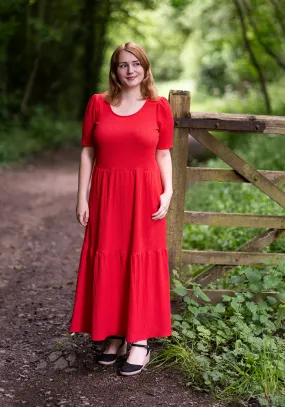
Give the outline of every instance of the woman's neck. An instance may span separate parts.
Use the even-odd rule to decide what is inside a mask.
[[[136,100],[141,100],[142,98],[142,96],[140,86],[133,88],[123,88],[122,91],[122,98],[125,100],[133,101]]]

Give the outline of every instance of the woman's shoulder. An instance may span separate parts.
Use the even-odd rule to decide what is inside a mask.
[[[168,100],[163,96],[158,96],[154,99],[150,99],[151,102],[158,104],[163,104],[168,103]]]
[[[152,100],[150,98],[150,100],[159,110],[162,109],[169,108],[170,105],[167,99],[163,96],[156,96],[158,97]]]
[[[90,98],[90,100],[94,100],[92,101],[96,102],[104,101],[104,93],[97,93],[93,94]]]

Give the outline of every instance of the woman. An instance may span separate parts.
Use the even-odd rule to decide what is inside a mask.
[[[166,216],[172,195],[172,168],[170,151],[173,134],[173,117],[168,101],[163,97],[158,97],[154,86],[149,60],[143,48],[134,43],[128,42],[115,49],[110,61],[109,90],[102,94],[94,94],[88,102],[83,122],[82,145],[78,187],[77,218],[81,225],[86,227],[79,268],[74,306],[70,332],[89,332],[92,340],[104,340],[109,337],[108,345],[97,361],[102,364],[113,364],[119,356],[126,354],[127,342],[132,342],[128,359],[119,370],[122,375],[132,375],[140,372],[149,360],[150,350],[147,338],[171,336],[170,293],[168,259],[166,240]],[[91,177],[91,185],[88,199],[88,185]]]

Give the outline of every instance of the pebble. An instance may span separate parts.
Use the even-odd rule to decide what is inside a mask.
[[[68,362],[62,357],[61,357],[55,362],[54,367],[54,369],[61,370],[66,369],[64,368],[68,367]]]
[[[76,355],[74,353],[70,353],[66,358],[66,360],[70,363],[68,364],[73,365],[75,363],[76,359]]]
[[[37,364],[36,369],[45,369],[47,366],[47,362],[45,361],[41,361],[41,362]]]
[[[62,356],[62,352],[60,351],[54,351],[56,352],[52,352],[48,357],[49,361],[52,362],[56,361],[58,359]]]

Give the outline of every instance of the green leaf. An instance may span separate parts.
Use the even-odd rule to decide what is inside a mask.
[[[194,339],[195,337],[195,336],[194,332],[186,329],[183,329],[182,332],[182,334],[186,336],[191,339]]]
[[[183,317],[181,315],[177,314],[172,314],[172,316],[173,320],[180,321],[184,320],[183,319]]]
[[[230,302],[232,299],[232,297],[227,295],[222,295],[222,297],[223,301],[228,302]]]
[[[268,322],[269,321],[267,316],[265,315],[260,315],[259,318],[260,322],[264,324],[267,324]]]
[[[281,282],[280,279],[274,276],[272,276],[268,275],[264,277],[264,289],[267,290],[271,288],[275,288],[279,286]]]
[[[178,339],[180,339],[180,336],[178,332],[174,330],[172,332],[172,336]]]
[[[220,372],[216,370],[214,370],[210,372],[210,376],[212,377],[213,381],[217,381],[224,376],[223,375],[221,372]]]
[[[246,306],[252,313],[253,314],[255,315],[257,313],[258,307],[255,303],[247,301],[246,304]]]
[[[275,305],[277,302],[276,298],[271,296],[268,296],[266,297],[268,301],[270,304],[271,305]]]
[[[199,286],[194,286],[193,289],[194,290],[194,294],[198,297],[199,297],[205,301],[209,302],[210,300],[210,298],[203,292]]]
[[[261,283],[253,283],[251,284],[250,285],[250,289],[255,292],[258,292],[262,291],[263,287],[263,284]]]
[[[249,268],[245,270],[245,273],[250,283],[254,283],[252,284],[259,282],[261,280],[262,276],[261,272],[257,270],[253,270],[250,268]]]
[[[285,291],[281,292],[280,291],[279,296],[280,300],[285,301]]]
[[[235,275],[231,277],[230,280],[231,283],[234,284],[238,285],[239,284],[243,282],[244,280],[243,276],[237,275]]]
[[[175,285],[175,287],[179,287],[183,286],[180,280],[173,278],[173,282]]]
[[[211,331],[202,325],[198,326],[197,327],[198,332],[199,332],[204,335],[207,336],[211,337],[209,336],[211,336]]]
[[[173,289],[172,291],[180,296],[184,297],[184,295],[185,297],[187,293],[187,289],[183,286],[179,286],[174,288]]]
[[[200,311],[199,308],[195,307],[191,306],[193,305],[188,305],[187,309],[195,316],[196,316],[198,315]]]
[[[225,306],[223,304],[219,303],[214,307],[213,312],[217,313],[221,313],[225,312]]]
[[[230,304],[233,309],[237,312],[239,312],[240,308],[240,306],[239,302],[235,299],[233,299]]]
[[[172,325],[173,327],[180,328],[181,327],[181,323],[178,321],[174,321]]]

